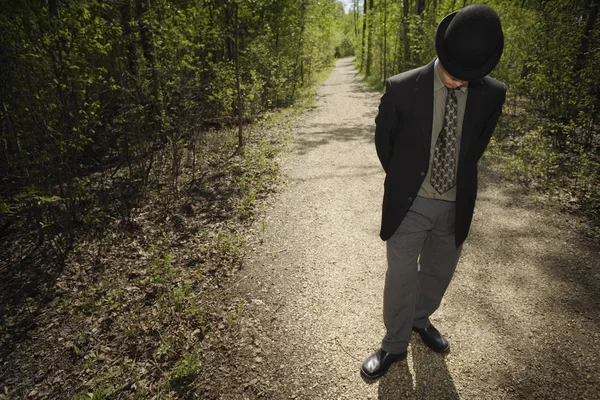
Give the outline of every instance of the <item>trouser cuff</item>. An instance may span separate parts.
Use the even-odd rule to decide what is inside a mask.
[[[400,354],[406,351],[408,346],[408,343],[402,342],[389,342],[384,340],[382,343],[381,347],[385,352],[393,354]]]

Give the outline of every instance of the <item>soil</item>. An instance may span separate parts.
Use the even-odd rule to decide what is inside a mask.
[[[362,360],[379,347],[384,331],[382,319],[382,295],[386,268],[385,245],[378,237],[384,174],[376,156],[373,133],[380,94],[362,82],[350,59],[342,59],[318,92],[317,103],[296,128],[290,151],[280,160],[286,184],[266,208],[263,221],[257,222],[243,268],[230,284],[231,300],[243,307],[236,330],[217,337],[207,335],[207,343],[222,342],[222,351],[206,360],[205,371],[210,371],[204,388],[213,387],[212,397],[223,399],[262,398],[283,399],[600,399],[600,255],[600,245],[582,234],[576,219],[536,199],[497,176],[484,161],[480,167],[480,187],[473,225],[456,272],[439,310],[432,317],[432,321],[450,341],[452,350],[446,356],[432,352],[413,334],[406,361],[395,364],[384,378],[368,385],[358,375]]]

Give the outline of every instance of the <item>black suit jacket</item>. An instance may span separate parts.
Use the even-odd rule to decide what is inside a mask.
[[[375,143],[379,159],[386,173],[380,237],[387,241],[394,233],[404,218],[416,196],[426,175],[429,165],[433,112],[433,84],[434,60],[425,66],[393,76],[386,81],[386,91],[382,97],[376,120]],[[457,248],[466,239],[471,224],[477,193],[477,164],[488,144],[502,110],[502,106],[505,100],[506,87],[503,83],[489,77],[485,77],[479,80],[470,82],[463,124],[457,174],[455,239]]]

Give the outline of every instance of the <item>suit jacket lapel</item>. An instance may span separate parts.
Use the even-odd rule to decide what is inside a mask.
[[[463,127],[461,135],[461,140],[459,158],[459,164],[460,164],[468,152],[469,146],[473,140],[475,125],[476,121],[482,117],[483,97],[484,92],[483,89],[483,83],[479,80],[469,83],[469,88],[463,123]]]
[[[419,75],[416,80],[417,84],[415,91],[415,115],[422,135],[423,151],[425,152],[426,158],[429,162],[432,131],[433,115],[433,86],[434,60],[425,66]]]

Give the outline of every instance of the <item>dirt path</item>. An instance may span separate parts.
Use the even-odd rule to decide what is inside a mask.
[[[415,335],[410,343],[408,360],[394,366],[386,376],[371,386],[364,383],[358,373],[362,360],[378,347],[384,331],[381,313],[385,263],[385,245],[378,237],[384,176],[376,156],[373,139],[374,119],[381,94],[369,89],[357,76],[350,59],[342,59],[319,91],[317,107],[310,112],[296,133],[293,151],[282,161],[287,184],[266,212],[266,232],[257,229],[257,240],[235,289],[244,300],[253,325],[242,334],[250,338],[256,351],[245,397],[316,399],[600,399],[600,255],[598,246],[580,236],[569,218],[533,202],[483,169],[474,224],[456,273],[440,309],[431,319],[451,341],[452,351],[445,357],[429,351]],[[237,398],[225,392],[221,398]]]

